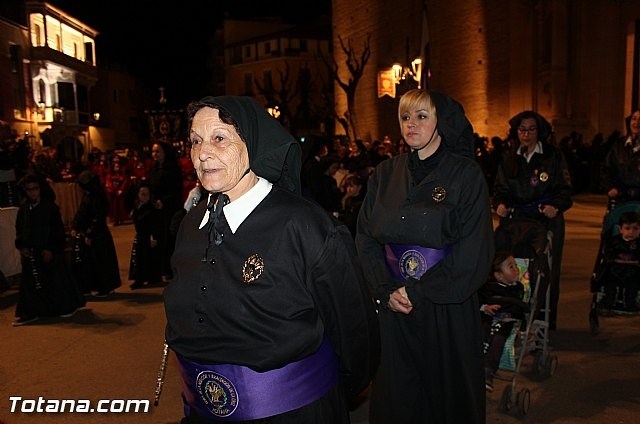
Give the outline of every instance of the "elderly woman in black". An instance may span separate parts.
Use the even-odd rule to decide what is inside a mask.
[[[410,90],[399,100],[398,115],[402,136],[411,150],[379,164],[370,178],[366,195],[358,217],[356,242],[367,280],[380,304],[379,314],[382,342],[381,363],[374,381],[371,399],[371,423],[417,424],[424,423],[485,423],[485,394],[481,328],[477,291],[485,282],[493,256],[493,237],[488,191],[482,171],[473,158],[472,128],[459,104],[442,93]]]
[[[174,279],[164,292],[167,319],[166,338],[168,345],[176,352],[183,382],[187,416],[184,422],[205,423],[221,421],[273,423],[345,423],[349,422],[348,401],[366,387],[376,363],[377,325],[372,299],[367,294],[349,232],[321,209],[300,195],[300,148],[295,139],[252,98],[226,96],[205,98],[189,106],[188,113],[192,160],[203,188],[210,193],[187,213],[181,223],[172,260]]]
[[[550,329],[555,329],[557,322],[557,307],[559,296],[559,282],[565,231],[563,212],[572,207],[570,174],[562,151],[546,142],[551,133],[551,126],[545,118],[533,111],[524,111],[513,117],[509,122],[511,133],[517,136],[517,143],[510,151],[506,151],[499,166],[495,183],[493,201],[497,214],[501,219],[501,225],[505,225],[505,220],[512,218],[529,218],[545,224],[548,230],[553,231],[552,256],[552,266],[550,279],[551,297],[549,324]]]

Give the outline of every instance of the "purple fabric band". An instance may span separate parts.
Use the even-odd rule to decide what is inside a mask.
[[[385,244],[385,256],[387,267],[393,277],[399,281],[406,281],[411,278],[419,280],[425,272],[444,258],[451,250],[451,246],[447,246],[443,249],[426,248],[418,245],[390,244]]]
[[[183,383],[183,394],[187,402],[184,413],[188,416],[192,413],[211,420],[228,421],[250,420],[273,416],[303,407],[321,398],[338,383],[338,359],[326,336],[317,352],[306,358],[288,364],[281,368],[264,372],[256,372],[245,366],[228,364],[214,365],[202,365],[188,360],[177,353],[179,368]]]

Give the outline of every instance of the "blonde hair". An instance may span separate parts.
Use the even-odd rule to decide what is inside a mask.
[[[431,116],[437,116],[436,106],[428,92],[418,89],[413,89],[406,92],[400,99],[398,109],[398,118],[401,126],[402,122],[402,114],[409,113],[422,109],[426,111]]]

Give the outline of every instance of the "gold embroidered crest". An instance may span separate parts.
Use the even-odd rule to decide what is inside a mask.
[[[264,261],[257,253],[251,256],[244,262],[242,271],[243,281],[246,283],[251,283],[257,280],[262,274],[264,270]]]
[[[542,172],[539,177],[540,181],[545,182],[547,181],[549,177],[548,173],[544,172]]]
[[[445,188],[438,186],[433,189],[432,194],[432,199],[437,202],[439,203],[446,199],[446,193],[447,195]]]

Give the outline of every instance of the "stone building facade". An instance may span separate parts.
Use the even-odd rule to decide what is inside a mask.
[[[338,36],[349,40],[357,50],[371,33],[371,57],[358,88],[356,103],[360,139],[380,139],[386,134],[399,138],[396,110],[397,99],[377,96],[378,74],[399,60],[405,66],[416,56],[423,55],[423,86],[448,93],[463,104],[476,132],[483,136],[506,135],[508,119],[522,110],[531,109],[541,113],[552,122],[557,140],[573,131],[580,132],[587,142],[599,131],[606,136],[616,129],[624,131],[624,117],[640,105],[640,47],[640,2],[629,0],[595,0],[589,1],[551,0],[471,0],[467,1],[417,0],[394,2],[387,0],[333,0],[333,48],[343,76],[348,75],[338,42]],[[345,108],[346,98],[337,85],[335,91],[338,112]]]

